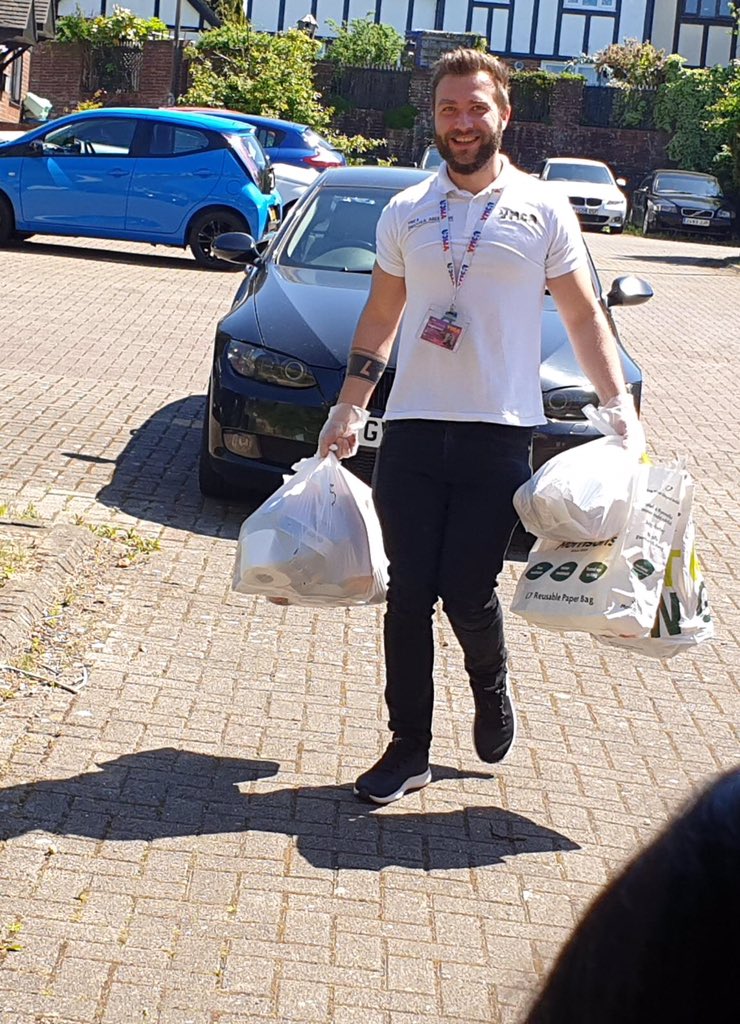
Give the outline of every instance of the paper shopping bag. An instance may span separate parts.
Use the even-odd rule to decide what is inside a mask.
[[[511,610],[533,624],[557,631],[581,631],[596,634],[638,637],[647,635],[654,624],[687,479],[682,462],[664,466],[641,464],[637,473],[630,511],[623,532],[604,543],[537,541],[530,552],[528,563],[516,587]]]
[[[646,637],[632,638],[620,636],[598,637],[605,643],[628,648],[648,656],[658,658],[670,658],[712,638],[714,634],[714,625],[705,582],[696,551],[694,522],[692,515],[694,484],[687,474],[687,483],[682,503],[679,522],[674,538],[666,570],[657,613],[650,632]]]

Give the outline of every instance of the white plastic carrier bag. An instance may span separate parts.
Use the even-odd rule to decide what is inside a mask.
[[[283,603],[311,606],[340,606],[379,603],[385,599],[387,580],[387,561],[384,552],[380,527],[369,487],[341,465],[335,455],[315,456],[293,465],[294,475],[287,477],[283,485],[244,521],[239,534],[232,587],[240,593],[261,595]]]
[[[599,637],[605,643],[628,648],[654,658],[670,658],[712,638],[714,634],[714,625],[705,582],[695,548],[695,530],[692,512],[694,484],[688,476],[679,522],[674,538],[665,574],[657,614],[649,634],[645,637],[631,638],[619,636]]]
[[[624,529],[630,509],[635,476],[639,463],[639,455],[625,448],[620,437],[616,436],[606,417],[591,405],[584,410],[591,423],[606,435],[562,452],[545,462],[514,494],[513,504],[525,529],[539,538],[558,541],[599,542],[612,538]]]
[[[687,480],[682,463],[664,466],[640,463],[636,473],[632,502],[625,527],[616,537],[602,543],[538,540],[531,550],[527,565],[517,584],[511,609],[531,623],[556,631],[583,631],[594,634],[639,637],[647,635],[655,621]]]

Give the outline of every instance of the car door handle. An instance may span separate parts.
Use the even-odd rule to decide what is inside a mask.
[[[123,169],[118,168],[108,172],[109,176],[119,178],[128,175],[129,173],[128,171]]]
[[[209,170],[205,169],[195,170],[194,174],[199,177],[204,178],[211,177],[215,175]]]

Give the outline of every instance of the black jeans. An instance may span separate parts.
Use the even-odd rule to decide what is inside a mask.
[[[530,475],[531,428],[484,423],[423,420],[395,420],[386,425],[373,480],[374,497],[390,565],[390,578],[384,628],[386,691],[390,729],[397,735],[412,736],[430,744],[433,706],[433,646],[432,613],[439,597],[461,647],[471,687],[491,687],[503,682],[507,662],[502,613],[495,588],[506,550],[517,519],[511,500],[515,491]]]

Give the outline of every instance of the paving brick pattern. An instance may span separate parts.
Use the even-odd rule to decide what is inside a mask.
[[[0,718],[0,940],[12,938],[22,949],[0,953],[0,1024],[254,1024],[260,1022],[407,1024],[465,1021],[512,1024],[583,909],[627,857],[649,839],[693,789],[738,760],[738,504],[736,400],[740,274],[726,263],[730,248],[623,236],[590,239],[605,280],[631,271],[650,277],[657,295],[648,305],[616,313],[625,341],[645,370],[644,417],[652,454],[661,459],[688,452],[697,480],[697,530],[719,631],[715,643],[666,665],[598,646],[585,636],[546,634],[510,618],[509,636],[521,731],[513,758],[494,772],[476,761],[469,742],[472,710],[458,649],[444,619],[437,619],[435,783],[394,806],[374,811],[352,800],[350,782],[380,751],[384,742],[380,611],[283,609],[229,593],[234,542],[244,509],[201,500],[194,480],[199,427],[215,320],[227,307],[238,277],[197,271],[188,256],[143,246],[37,239],[0,253],[0,499],[35,504],[49,520],[130,523],[162,545],[148,563],[115,576],[87,689],[77,696],[48,690],[2,703]],[[522,565],[507,562],[501,589],[508,602]]]

